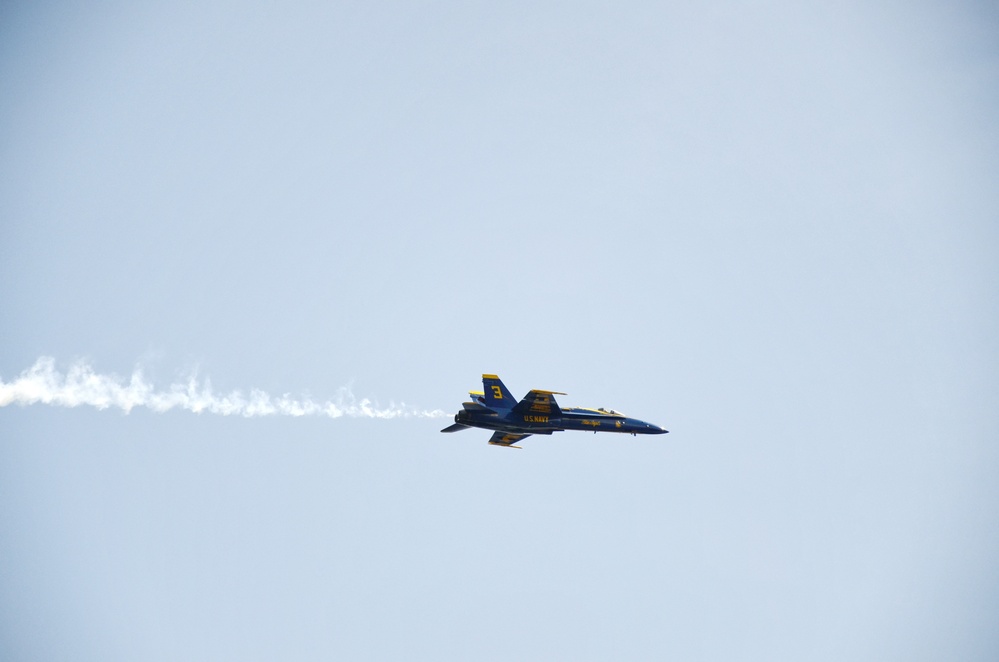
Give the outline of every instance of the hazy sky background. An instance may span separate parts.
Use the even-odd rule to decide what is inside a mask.
[[[257,389],[326,399],[349,383],[358,396],[454,412],[485,371],[499,373],[517,396],[534,387],[567,391],[560,404],[613,407],[672,430],[661,438],[567,433],[527,440],[521,452],[489,447],[485,430],[439,435],[448,421],[238,417],[15,405],[0,409],[0,658],[16,660],[525,659],[548,660],[995,660],[999,654],[999,324],[999,12],[987,2],[876,2],[805,8],[794,2],[700,3],[213,3],[6,3],[0,10],[0,377],[9,383],[43,355],[127,377],[138,363],[160,388],[198,371],[220,391]]]

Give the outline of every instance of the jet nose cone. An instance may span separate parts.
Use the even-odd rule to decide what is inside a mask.
[[[669,431],[661,427],[655,425],[649,424],[650,433],[655,434],[665,434],[669,432]]]

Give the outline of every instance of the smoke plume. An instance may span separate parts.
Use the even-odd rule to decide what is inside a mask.
[[[349,388],[341,388],[334,399],[319,402],[307,397],[293,398],[286,394],[276,398],[256,388],[245,395],[237,390],[223,395],[213,392],[209,379],[200,380],[194,375],[184,383],[174,383],[164,390],[157,390],[144,379],[141,368],[136,367],[127,381],[115,375],[97,373],[88,363],[80,361],[71,365],[65,375],[57,371],[53,357],[40,357],[36,363],[11,382],[0,381],[0,408],[11,404],[28,405],[39,403],[67,407],[86,405],[100,409],[117,408],[127,413],[137,407],[144,407],[158,413],[178,409],[194,412],[248,417],[271,416],[305,416],[377,418],[437,418],[450,416],[441,410],[425,410],[393,404],[383,408],[367,399],[356,400]]]

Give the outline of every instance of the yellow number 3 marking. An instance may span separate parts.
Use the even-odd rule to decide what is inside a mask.
[[[491,388],[493,392],[493,396],[498,399],[502,399],[503,397],[501,389],[498,385],[492,385]]]

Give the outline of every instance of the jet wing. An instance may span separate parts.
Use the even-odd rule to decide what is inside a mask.
[[[564,395],[564,393],[544,390],[532,390],[513,408],[513,412],[519,414],[534,414],[546,416],[557,417],[561,416],[561,409],[555,400],[554,395]]]
[[[441,432],[447,433],[451,433],[467,429],[470,427],[459,423],[456,423],[441,430]]]
[[[519,446],[514,446],[515,443],[527,437],[532,436],[529,434],[521,434],[498,431],[493,434],[488,443],[494,445],[516,448],[522,448]]]

